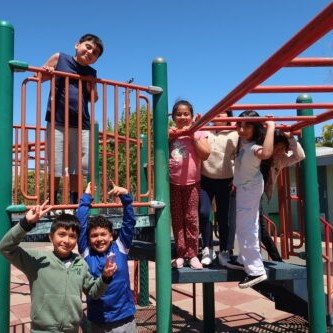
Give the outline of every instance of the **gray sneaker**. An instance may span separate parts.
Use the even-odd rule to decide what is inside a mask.
[[[220,265],[225,266],[226,266],[227,262],[230,260],[230,256],[229,251],[220,251],[218,255],[218,260]]]
[[[205,247],[202,251],[202,255],[201,264],[205,266],[211,265],[215,259],[216,258],[216,254],[214,250],[207,247]]]
[[[226,267],[231,269],[244,270],[245,270],[244,265],[235,260],[230,260],[226,263]]]

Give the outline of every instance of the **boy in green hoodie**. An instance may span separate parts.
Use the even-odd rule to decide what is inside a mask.
[[[28,277],[31,296],[31,333],[56,332],[77,333],[82,315],[82,292],[96,299],[102,296],[111,280],[117,266],[108,260],[105,265],[102,276],[96,279],[90,274],[88,266],[84,259],[73,251],[77,243],[80,227],[80,223],[74,215],[64,214],[56,217],[51,226],[49,238],[53,245],[53,251],[34,249],[24,249],[20,244],[27,232],[35,226],[37,221],[47,213],[53,206],[47,207],[47,200],[42,205],[38,205],[29,210],[21,221],[8,231],[0,242],[0,251],[5,258]]]

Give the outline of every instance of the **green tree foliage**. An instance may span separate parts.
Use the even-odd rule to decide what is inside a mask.
[[[322,129],[321,137],[317,138],[316,139],[317,146],[333,147],[333,124],[328,124],[330,125],[324,125]]]
[[[32,200],[27,200],[23,195],[21,191],[21,184],[22,178],[18,177],[16,186],[15,187],[15,182],[13,180],[13,198],[12,202],[15,204],[36,205],[36,201]],[[33,170],[29,170],[27,176],[27,181],[26,190],[28,195],[31,196],[35,196],[36,194],[36,186],[35,171]],[[47,195],[45,197],[44,183],[45,185],[44,178],[44,173],[40,173],[39,189],[40,187],[41,200],[45,200],[45,199]]]
[[[109,143],[107,146],[106,157],[103,157],[103,149],[100,145],[100,176],[102,172],[103,158],[107,159],[107,181],[118,179],[118,184],[129,188],[135,199],[136,196],[137,178],[137,165],[138,159],[137,146],[135,142],[130,142],[126,147],[124,137],[128,137],[131,139],[137,139],[137,112],[133,112],[126,115],[129,121],[128,130],[126,127],[126,117],[125,113],[123,113],[119,122],[118,127],[118,176],[115,175],[115,139],[112,137],[107,139]],[[19,176],[16,184],[13,179],[13,203],[31,205],[37,203],[31,200],[27,200],[22,196],[20,183],[23,178]],[[139,129],[139,136],[143,134],[147,136],[148,126],[148,114],[146,105],[143,105],[139,111],[140,124]],[[28,194],[34,196],[36,191],[35,170],[28,171],[26,190]],[[41,200],[44,200],[47,196],[44,186],[44,172],[40,176],[40,190]],[[115,127],[109,119],[108,124],[108,133],[114,134]],[[128,165],[126,162],[126,152],[128,148],[130,159]],[[126,183],[126,172],[129,168],[129,184]],[[62,183],[61,181],[59,192],[59,199],[62,203],[62,199],[60,195]],[[152,118],[150,126],[152,127]],[[102,182],[102,177],[100,177],[100,181]]]
[[[119,137],[118,144],[118,179],[119,185],[129,187],[133,195],[135,196],[137,183],[137,164],[138,158],[137,147],[135,143],[131,142],[126,147],[126,142],[121,138],[128,137],[131,139],[137,139],[138,134],[137,129],[137,113],[135,112],[126,115],[123,111],[118,127],[118,133]],[[143,134],[147,136],[148,126],[148,113],[145,105],[139,109],[139,136]],[[114,139],[111,139],[111,144],[108,149],[111,154],[108,158],[108,173],[112,179],[116,179],[115,170],[115,165],[116,161],[114,156],[115,144]],[[109,121],[108,130],[110,133],[114,133],[115,126]],[[130,182],[126,185],[126,171],[129,169]],[[126,163],[126,153],[128,148],[130,159],[127,165]],[[128,128],[126,127],[126,118],[129,118]],[[152,127],[152,118],[150,124]]]

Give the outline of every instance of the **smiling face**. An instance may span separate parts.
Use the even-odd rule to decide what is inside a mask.
[[[214,125],[219,126],[223,126],[227,125],[228,121],[227,122],[228,114],[227,112],[223,112],[221,113],[212,120],[214,121],[212,121]]]
[[[236,125],[236,129],[238,134],[240,138],[248,141],[252,141],[253,140],[254,132],[254,125],[250,123],[244,122],[239,123],[239,121]]]
[[[101,52],[100,48],[92,41],[86,41],[79,43],[79,42],[75,44],[76,54],[75,59],[79,64],[83,66],[87,66],[96,62]]]
[[[49,234],[49,238],[50,240],[53,244],[54,248],[54,252],[58,258],[64,259],[70,257],[74,248],[76,246],[78,238],[78,233],[72,229],[65,229],[64,227],[60,227],[52,233]]]
[[[175,124],[175,125],[178,129],[182,129],[183,127],[191,125],[193,117],[192,113],[191,113],[190,109],[187,105],[181,104],[177,106],[177,108],[173,114],[173,120]]]
[[[89,241],[91,248],[95,251],[99,253],[103,253],[107,251],[110,246],[110,245],[113,240],[113,236],[109,229],[102,227],[93,227],[89,232]]]

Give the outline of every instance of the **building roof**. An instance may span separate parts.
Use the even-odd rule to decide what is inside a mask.
[[[316,147],[316,152],[317,166],[320,166],[333,165],[333,148],[329,147]]]

